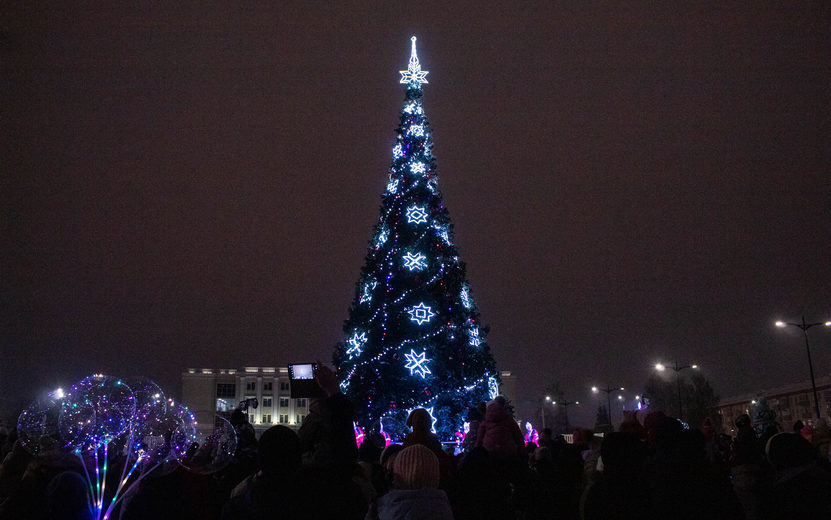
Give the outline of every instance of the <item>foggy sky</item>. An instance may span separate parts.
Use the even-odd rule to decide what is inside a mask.
[[[532,409],[547,384],[558,380],[568,399],[589,403],[575,417],[593,424],[592,384],[641,389],[655,361],[699,363],[719,395],[726,396],[809,379],[801,331],[773,329],[774,319],[831,320],[831,233],[829,4],[820,1],[789,4],[732,2],[610,3],[541,2],[537,5],[364,2],[362,8],[283,2],[213,3],[141,2],[0,3],[0,170],[2,219],[0,404],[8,410],[43,389],[68,384],[93,372],[150,377],[178,397],[181,372],[188,367],[270,366],[319,358],[329,363],[351,301],[384,188],[404,92],[397,72],[408,65],[410,36],[416,34],[422,67],[430,72],[423,105],[433,128],[439,183],[498,366],[519,376],[520,408]],[[816,374],[831,373],[831,329],[810,330]]]

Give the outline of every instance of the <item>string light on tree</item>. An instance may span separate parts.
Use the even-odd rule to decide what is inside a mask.
[[[496,398],[499,394],[499,389],[498,382],[495,376],[488,376],[488,385],[489,397],[491,400]]]
[[[428,361],[426,358],[426,353],[422,351],[419,355],[412,348],[410,352],[404,355],[407,360],[407,363],[404,367],[409,369],[411,375],[418,374],[423,379],[427,374],[431,374],[431,371],[427,368],[426,364]]]
[[[350,348],[346,351],[350,358],[351,359],[361,354],[363,346],[367,340],[366,334],[363,331],[359,334],[356,330],[353,335],[348,341]]]
[[[371,302],[372,296],[372,291],[374,291],[377,285],[377,281],[374,279],[370,279],[364,284],[361,296],[359,300],[361,304],[365,304]]]
[[[407,311],[410,315],[410,320],[418,323],[418,325],[422,325],[425,323],[429,322],[431,318],[436,315],[432,311],[431,307],[427,306],[422,302],[418,305],[411,308]]]
[[[388,231],[386,227],[382,227],[376,239],[375,244],[375,248],[377,249],[381,247],[387,240],[388,236]]]
[[[467,309],[471,309],[471,301],[469,295],[468,288],[467,286],[463,286],[460,292],[460,298],[464,307]]]
[[[426,269],[427,265],[425,261],[426,257],[420,253],[413,254],[409,252],[402,257],[405,263],[405,267],[411,271],[416,270],[421,270]]]
[[[392,150],[392,160],[381,199],[380,217],[361,274],[362,283],[355,295],[343,328],[344,337],[337,345],[333,359],[341,388],[353,400],[364,404],[355,410],[357,424],[367,431],[382,420],[386,432],[399,441],[408,431],[406,424],[407,412],[417,407],[429,408],[440,437],[448,439],[461,429],[466,410],[487,399],[492,389],[488,377],[497,373],[477,307],[469,296],[464,267],[451,240],[452,225],[439,188],[430,127],[424,109],[422,88],[426,83],[426,71],[422,71],[412,39],[409,68],[400,75],[405,88],[405,97]],[[406,367],[412,377],[399,378],[399,372]],[[401,271],[413,274],[401,277]]]
[[[477,347],[480,345],[481,341],[479,337],[479,329],[475,327],[470,329],[469,334],[469,344]]]
[[[407,132],[409,136],[410,135],[418,137],[421,137],[425,135],[424,127],[421,125],[413,125],[411,126],[410,126]]]
[[[423,207],[413,205],[413,206],[407,208],[407,217],[408,223],[415,224],[425,223],[427,219],[427,215]]]
[[[420,89],[421,85],[428,83],[425,76],[430,72],[426,71],[422,71],[416,50],[416,42],[417,38],[414,35],[411,39],[412,44],[411,51],[411,56],[409,62],[407,71],[400,71],[401,75],[400,83],[405,84]]]
[[[396,192],[398,187],[399,181],[398,179],[390,179],[387,184],[387,191],[392,194]]]

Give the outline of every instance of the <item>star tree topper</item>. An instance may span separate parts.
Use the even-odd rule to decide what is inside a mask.
[[[422,71],[416,52],[416,36],[411,37],[412,45],[411,56],[409,61],[408,70],[404,71],[400,71],[401,77],[400,84],[408,84],[417,88],[420,88],[421,84],[428,83],[425,76],[430,72],[426,71]]]

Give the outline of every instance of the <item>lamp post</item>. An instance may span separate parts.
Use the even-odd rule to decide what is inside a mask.
[[[799,328],[803,331],[805,342],[811,379],[812,389],[813,393],[816,417],[820,419],[820,413],[813,369],[810,351],[809,338],[808,340],[807,330],[812,327],[820,325],[824,325],[827,327],[831,327],[831,321],[810,323],[807,323],[803,314],[801,323],[786,322],[778,321],[774,324],[778,327],[783,328],[789,325]]]
[[[546,428],[545,415],[546,415],[545,408],[545,403],[551,401],[551,397],[547,395],[546,397],[545,395],[545,400],[541,402],[541,412],[542,428],[544,429]]]
[[[568,417],[567,412],[568,406],[573,405],[580,405],[579,401],[569,401],[564,399],[560,401],[552,401],[552,405],[556,406],[559,405],[564,407],[564,413],[567,421]]]
[[[677,361],[675,361],[673,366],[668,367],[661,363],[657,363],[654,368],[659,371],[663,371],[669,368],[675,371],[676,375],[678,398],[678,419],[682,421],[682,398],[680,378],[680,371],[690,368],[693,369],[699,369],[697,364],[679,366]]]
[[[593,386],[591,390],[593,393],[597,394],[600,392],[605,392],[607,396],[607,414],[611,431],[614,431],[611,414],[611,404],[610,396],[611,392],[616,391],[623,391],[625,387],[614,387],[608,386],[604,388]]]

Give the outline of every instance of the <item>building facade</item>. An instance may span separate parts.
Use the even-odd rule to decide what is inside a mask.
[[[187,368],[182,374],[182,401],[196,416],[197,424],[210,429],[214,422],[214,415],[219,414],[227,418],[234,409],[241,408],[247,413],[249,422],[253,425],[258,436],[272,425],[282,425],[295,429],[299,427],[309,410],[309,398],[292,398],[288,367],[244,367],[240,369]]]
[[[735,421],[741,414],[747,414],[753,419],[753,408],[757,403],[760,397],[764,397],[768,405],[776,414],[776,421],[784,431],[791,431],[792,426],[797,420],[801,420],[804,424],[814,426],[818,424],[815,411],[813,393],[810,381],[762,390],[756,393],[740,395],[721,399],[717,411],[721,418],[724,432],[732,435],[736,435]],[[831,424],[831,375],[816,378],[816,387],[821,419],[827,424]]]

